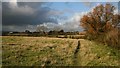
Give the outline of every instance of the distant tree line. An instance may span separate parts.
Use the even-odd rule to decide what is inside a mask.
[[[48,32],[43,31],[39,31],[31,32],[28,30],[23,31],[25,32],[11,32],[13,31],[7,32],[2,32],[3,37],[4,36],[6,35],[19,36],[41,36],[54,35],[79,35],[79,32],[78,31],[72,32],[64,32],[64,30],[56,31],[57,30],[52,30]]]

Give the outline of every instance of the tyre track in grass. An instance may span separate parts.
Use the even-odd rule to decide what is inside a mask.
[[[79,56],[78,56],[80,52],[79,53],[80,49],[80,44],[81,46],[80,41],[79,39],[78,42],[78,43],[76,48],[74,54],[73,62],[75,66],[78,66],[78,62],[80,62],[78,60]]]
[[[78,42],[77,46],[74,53],[74,56],[73,60],[74,66],[79,66],[83,65],[83,57],[85,56],[82,56],[84,51],[85,54],[87,50],[89,52],[91,48],[89,47],[88,46],[89,43],[87,43],[89,42],[84,39],[79,39]],[[87,47],[86,48],[86,46],[87,46]],[[89,54],[88,53],[88,55],[89,55]],[[85,59],[84,58],[84,60],[85,60]]]

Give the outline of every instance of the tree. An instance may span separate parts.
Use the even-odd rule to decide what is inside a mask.
[[[58,32],[64,33],[64,30],[63,29]]]
[[[83,16],[80,21],[82,27],[86,30],[88,34],[97,35],[105,33],[113,29],[114,28],[116,28],[119,23],[118,20],[119,22],[118,15],[119,14],[114,14],[115,7],[110,4],[107,3],[106,5],[102,5],[102,4],[99,5],[94,8],[93,9],[93,10],[86,15]]]
[[[104,5],[101,4],[97,6],[94,8],[93,9],[93,10],[86,15],[83,16],[80,21],[81,26],[85,29],[87,36],[89,39],[94,39],[94,40],[99,38],[99,42],[103,42],[103,40],[105,44],[106,43],[110,45],[120,45],[118,41],[118,34],[119,36],[118,31],[119,31],[118,27],[120,23],[120,15],[114,12],[116,8],[112,5],[108,3]]]
[[[25,30],[25,33],[30,33],[30,31],[29,30]]]

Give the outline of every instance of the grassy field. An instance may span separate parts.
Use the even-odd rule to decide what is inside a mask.
[[[47,65],[47,66],[51,65],[55,66],[53,65],[62,66],[60,65],[64,66],[73,65],[73,62],[74,52],[77,45],[77,41],[72,39],[64,39],[54,38],[38,37],[12,37],[8,36],[6,37],[2,37],[2,41],[3,59],[2,57],[3,61],[3,65],[11,65],[28,66],[39,65],[43,66]]]
[[[40,37],[27,37],[9,36],[3,36],[2,39],[2,65],[4,66],[8,65],[12,66],[16,65],[14,66],[75,66],[73,65],[78,66],[120,66],[120,50],[117,50],[107,46],[100,44],[98,44],[92,41],[90,41],[83,39],[74,39],[62,38],[58,38]],[[78,44],[78,40],[80,40],[80,48],[76,54],[76,55],[74,54],[77,46]]]

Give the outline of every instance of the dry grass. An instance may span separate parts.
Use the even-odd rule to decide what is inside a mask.
[[[14,66],[12,65],[25,66],[35,66],[33,65],[42,66],[49,66],[53,65],[57,66],[62,65],[62,66],[71,65],[73,64],[73,59],[75,47],[77,46],[77,41],[72,39],[62,39],[56,38],[40,37],[23,37],[5,36],[7,37],[2,37],[3,57],[3,62],[2,60],[3,65],[10,65]]]

